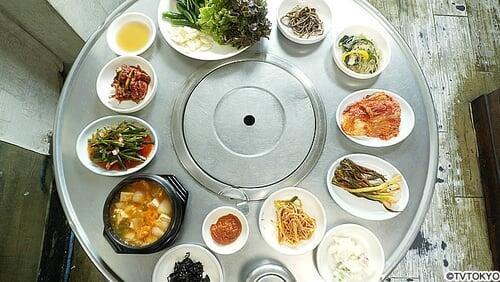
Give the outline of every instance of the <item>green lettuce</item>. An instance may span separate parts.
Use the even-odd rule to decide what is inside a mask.
[[[199,14],[197,24],[201,31],[213,37],[216,42],[223,45],[228,44],[238,48],[242,48],[253,44],[263,38],[268,38],[271,30],[271,24],[267,17],[267,6],[265,0],[205,0],[205,6],[199,9]]]

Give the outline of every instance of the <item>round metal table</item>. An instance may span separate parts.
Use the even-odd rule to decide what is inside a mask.
[[[201,225],[205,215],[216,206],[235,205],[235,201],[219,196],[216,192],[232,186],[247,192],[250,198],[248,220],[251,228],[248,242],[242,250],[232,255],[217,255],[224,271],[225,281],[241,281],[248,267],[266,259],[277,261],[286,266],[298,281],[321,281],[315,266],[314,251],[295,257],[281,255],[268,247],[260,235],[258,227],[258,214],[262,201],[270,192],[286,186],[295,185],[311,190],[322,202],[326,210],[328,229],[341,223],[358,223],[372,230],[382,243],[386,255],[385,278],[404,256],[416,236],[431,201],[437,168],[438,140],[436,121],[431,97],[423,75],[413,55],[398,33],[375,9],[363,0],[330,1],[333,15],[332,30],[321,43],[310,45],[298,45],[289,41],[280,34],[276,26],[275,14],[280,1],[268,1],[269,18],[273,23],[273,29],[269,40],[264,40],[237,56],[224,61],[206,62],[189,59],[173,50],[159,34],[153,46],[142,56],[151,62],[159,77],[158,93],[150,105],[134,114],[150,123],[159,135],[159,150],[154,160],[142,172],[176,175],[190,193],[185,219],[176,244],[188,242],[202,244]],[[158,0],[127,1],[116,9],[88,41],[75,61],[63,88],[57,111],[53,151],[58,191],[69,222],[86,253],[108,280],[149,281],[155,264],[163,252],[146,255],[116,254],[103,236],[102,208],[108,193],[123,178],[98,176],[86,169],[78,160],[75,150],[76,139],[81,130],[89,123],[101,117],[114,114],[99,102],[95,88],[96,78],[103,65],[115,56],[106,43],[106,28],[115,17],[126,11],[140,11],[156,20]],[[378,222],[364,220],[347,214],[331,198],[327,190],[326,179],[327,170],[333,161],[346,154],[355,152],[375,155],[388,161],[398,168],[406,178],[410,189],[410,200],[406,210],[393,219]],[[367,148],[349,141],[339,130],[335,121],[335,112],[338,104],[348,93],[364,88],[386,89],[399,94],[412,106],[416,118],[414,130],[408,138],[400,144],[386,148]],[[392,59],[386,70],[376,79],[365,81],[354,80],[345,75],[336,67],[331,56],[331,47],[335,34],[350,24],[366,24],[387,34],[392,51]],[[200,149],[199,136],[214,138],[197,122],[205,117],[195,109],[203,102],[203,92],[218,81],[217,71],[231,73],[231,66],[249,68],[253,64],[267,64],[256,69],[265,73],[285,72],[278,78],[290,84],[300,99],[296,101],[285,101],[272,91],[263,89],[248,75],[251,82],[241,86],[235,91],[224,91],[224,83],[217,84],[216,88],[227,94],[211,105],[217,138],[207,142],[216,150],[217,140],[235,154],[226,156]],[[281,136],[264,135],[259,143],[247,148],[234,141],[234,134],[245,136],[244,128],[240,133],[231,131],[224,119],[218,119],[219,113],[224,116],[237,115],[247,125],[257,125],[260,119],[266,121],[264,130],[278,131]],[[276,157],[266,156],[284,135],[290,140],[300,139],[297,144],[292,144],[288,155],[285,147],[279,150],[287,161],[274,168],[276,172],[254,179],[261,171],[254,172],[250,168],[269,164]],[[235,157],[256,156],[262,161],[249,165],[250,175],[240,174],[245,172],[217,170],[221,160],[239,163]],[[287,119],[287,112],[299,108],[304,110],[295,116],[304,121]],[[249,99],[243,104],[236,98],[242,94]],[[297,132],[288,132],[287,124],[295,125]],[[265,101],[263,108],[254,106],[256,100]],[[303,97],[309,97],[309,103],[300,104]],[[232,111],[235,107],[246,109],[236,113]],[[306,92],[298,90],[301,83]]]

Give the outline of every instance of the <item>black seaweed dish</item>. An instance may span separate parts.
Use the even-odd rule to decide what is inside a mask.
[[[104,205],[103,212],[104,231],[103,234],[113,248],[117,253],[138,254],[144,254],[157,252],[171,245],[175,240],[180,230],[183,220],[188,198],[188,192],[182,185],[175,176],[171,175],[138,174],[128,177],[118,183],[110,193],[107,198]],[[173,205],[173,214],[172,223],[168,230],[156,241],[148,246],[138,247],[131,246],[122,241],[113,231],[110,220],[110,206],[114,198],[122,189],[125,185],[139,180],[149,180],[158,183],[170,197]]]

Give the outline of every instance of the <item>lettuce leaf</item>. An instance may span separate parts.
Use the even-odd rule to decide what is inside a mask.
[[[253,44],[263,38],[268,38],[271,31],[271,24],[267,17],[267,5],[265,0],[205,0],[205,6],[199,9],[200,12],[197,23],[201,31],[212,36],[217,43],[222,44],[229,44],[237,48],[242,48]]]

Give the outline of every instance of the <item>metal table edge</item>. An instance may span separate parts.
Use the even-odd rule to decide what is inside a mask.
[[[63,106],[67,95],[69,84],[81,64],[82,59],[85,57],[101,33],[104,32],[113,19],[119,15],[138,0],[126,0],[109,15],[104,22],[89,38],[78,55],[67,77],[63,86],[56,111],[56,116],[54,124],[54,138],[53,147],[54,157],[53,161],[56,184],[57,189],[62,206],[70,226],[71,227],[85,252],[96,267],[108,281],[120,281],[122,280],[104,261],[91,247],[87,236],[86,236],[80,223],[76,217],[74,209],[69,199],[69,194],[67,193],[66,184],[63,176],[62,155],[60,143],[61,136],[58,131],[62,126],[63,121],[61,118],[64,110]]]
[[[414,241],[418,233],[427,213],[431,203],[435,186],[438,168],[438,150],[439,146],[438,129],[436,114],[434,103],[429,86],[426,80],[421,67],[418,63],[415,55],[409,46],[400,34],[390,22],[372,5],[365,0],[353,0],[364,8],[370,13],[393,35],[395,40],[399,45],[408,58],[413,68],[416,70],[419,82],[426,90],[427,94],[422,97],[427,115],[430,143],[429,150],[429,162],[426,181],[421,201],[414,219],[406,235],[394,252],[394,255],[387,260],[382,276],[383,278],[387,277],[404,257]]]
[[[388,276],[406,254],[417,235],[424,220],[432,199],[437,174],[438,162],[438,130],[433,99],[430,93],[429,87],[415,56],[408,45],[396,29],[392,25],[378,10],[365,0],[353,0],[370,13],[389,31],[404,52],[408,58],[412,66],[418,74],[419,83],[426,89],[427,94],[422,97],[424,102],[428,121],[430,142],[429,163],[426,182],[423,193],[422,198],[415,217],[405,237],[394,252],[394,255],[388,259],[382,276],[384,278]],[[80,65],[82,60],[86,55],[98,37],[106,28],[112,20],[138,0],[126,0],[110,14],[103,24],[96,30],[85,44],[75,61],[66,79],[66,81],[61,91],[61,95],[56,112],[56,117],[54,125],[54,141],[53,146],[54,158],[53,162],[56,179],[57,188],[64,211],[71,227],[86,253],[97,268],[108,280],[121,280],[119,276],[108,266],[96,252],[91,249],[90,243],[87,237],[82,231],[82,227],[75,215],[73,207],[70,203],[63,174],[61,147],[59,145],[61,137],[58,133],[63,121],[60,118],[63,112],[63,106],[68,90],[69,83]]]

